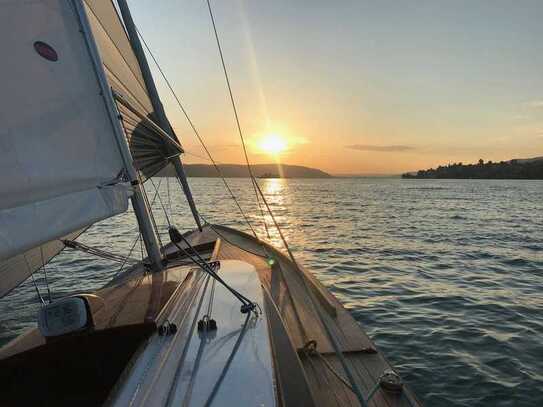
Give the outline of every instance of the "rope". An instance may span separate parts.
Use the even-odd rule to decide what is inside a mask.
[[[215,160],[213,158],[205,143],[199,133],[189,116],[187,112],[176,93],[150,48],[146,42],[142,34],[138,30],[138,34],[165,82],[168,88],[176,101],[178,106],[184,115],[192,130],[198,140],[209,158],[209,160],[213,165],[217,173],[220,177],[226,189],[237,206],[239,211],[255,237],[258,239],[256,232],[226,180]],[[194,154],[185,152],[185,153],[199,157],[200,157]]]
[[[324,378],[325,383],[325,389],[332,389],[333,394],[336,401],[337,405],[342,405],[342,401],[340,399],[338,395],[338,390],[336,386],[332,386],[329,379],[327,375],[322,374],[322,370],[319,365],[319,367],[317,367],[315,363],[311,357],[308,357],[308,360],[315,375],[319,384],[319,387],[321,387],[320,384],[322,383],[321,378]]]
[[[377,381],[371,391],[370,391],[366,400],[369,403],[372,399],[374,395],[375,395],[377,391],[380,387],[380,385],[379,381]]]
[[[262,208],[260,202],[257,190],[257,183],[250,164],[242,130],[240,123],[236,105],[233,95],[228,73],[225,62],[216,26],[215,21],[210,3],[210,0],[206,0],[212,24],[217,46],[229,94],[231,103],[233,110],[238,131],[242,144],[245,159],[249,173],[252,182],[257,204],[260,210],[268,238],[270,238],[269,232]]]
[[[200,259],[193,257],[190,253],[180,246],[175,242],[173,242],[176,247],[180,250],[205,272],[211,276],[217,281],[218,281],[234,295],[242,304],[243,309],[253,310],[256,304],[251,301],[247,298],[231,287],[214,272],[207,262],[206,262],[195,252]]]
[[[317,356],[323,363],[327,369],[331,371],[331,372],[337,378],[349,389],[354,393],[353,388],[349,382],[342,376],[340,374],[324,357],[317,349],[317,343],[314,339],[305,344],[301,350],[309,357],[309,360],[311,360],[311,356]]]
[[[255,312],[257,315],[262,312],[258,304],[252,301],[227,284],[215,271],[211,265],[204,260],[186,238],[174,228],[172,226],[169,230],[172,243],[192,261],[204,271],[213,277],[217,281],[220,283],[229,291],[242,303],[241,310],[242,313],[246,313]],[[193,252],[195,256],[192,256],[188,251],[178,244],[181,240],[186,244],[189,249]]]
[[[106,259],[123,264],[128,261],[134,262],[138,263],[138,260],[127,256],[123,256],[100,249],[86,245],[80,242],[65,239],[61,241],[65,246],[72,249],[77,250]]]

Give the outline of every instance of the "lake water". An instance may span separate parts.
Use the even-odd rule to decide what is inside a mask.
[[[295,180],[259,180],[259,182],[299,260],[311,269],[353,314],[427,406],[543,406],[543,181],[355,179]],[[66,250],[47,267],[53,298],[77,291],[95,289],[106,283],[119,269],[115,264]],[[39,301],[30,280],[0,301],[0,344],[7,342],[34,324]],[[203,214],[209,221],[248,230],[218,179],[190,179],[196,201]],[[93,226],[80,241],[126,255],[137,234],[133,214],[128,213]],[[165,207],[180,230],[194,227],[185,202],[173,180],[154,179]],[[245,179],[228,180],[260,235],[266,235],[249,181]],[[158,223],[165,225],[160,202],[157,198],[154,205]],[[35,280],[46,297],[44,280],[40,272]],[[272,240],[279,245],[277,233],[272,230]],[[133,256],[140,256],[140,246],[136,244]],[[153,187],[148,183],[151,199]]]

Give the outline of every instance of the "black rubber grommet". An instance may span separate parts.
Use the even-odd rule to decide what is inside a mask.
[[[210,319],[208,322],[208,329],[211,330],[216,330],[217,328],[217,324],[215,320],[214,319]]]
[[[205,328],[205,321],[201,320],[197,322],[199,323],[198,324],[197,327],[198,331],[203,331]]]

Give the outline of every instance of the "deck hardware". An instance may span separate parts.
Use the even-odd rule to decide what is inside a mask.
[[[204,315],[202,319],[198,321],[198,325],[197,327],[198,331],[213,331],[217,330],[217,324],[215,320],[210,318],[208,315]]]
[[[382,389],[385,391],[393,393],[401,393],[403,388],[403,382],[400,376],[394,371],[390,369],[386,369],[380,377],[379,379],[379,383]]]
[[[208,262],[208,266],[215,272],[217,272],[220,268],[220,261],[216,260],[218,261],[214,261]]]
[[[166,336],[175,334],[177,331],[177,325],[166,320],[158,329],[158,332],[160,336]]]
[[[250,302],[242,305],[241,304],[240,311],[243,314],[245,314],[255,310],[256,308],[256,307],[255,303]]]

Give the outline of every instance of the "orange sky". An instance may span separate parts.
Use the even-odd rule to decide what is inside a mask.
[[[308,7],[288,1],[262,2],[234,0],[226,2],[212,1],[243,129],[249,145],[250,160],[254,163],[272,162],[275,158],[256,149],[257,139],[268,133],[280,134],[290,146],[279,158],[282,162],[320,168],[331,173],[400,173],[451,162],[474,162],[479,159],[502,160],[543,155],[543,29],[537,16],[543,15],[543,2],[523,2],[524,8],[508,2],[467,2],[434,1],[401,6],[394,2],[345,1],[339,3],[316,0]],[[243,156],[205,3],[166,1],[155,3],[131,1],[134,18],[153,49],[215,158],[223,163],[242,163]],[[167,112],[187,151],[185,162],[202,162],[203,152],[165,87],[158,81]]]

